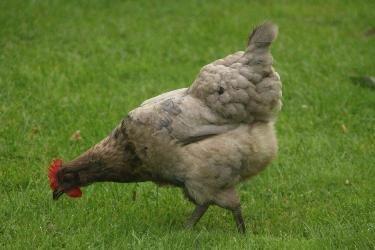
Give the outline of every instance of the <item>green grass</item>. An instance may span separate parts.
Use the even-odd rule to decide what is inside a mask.
[[[366,37],[363,33],[375,25],[375,1],[276,1],[174,1],[127,1],[39,1],[3,0],[0,4],[0,249],[55,248],[81,249],[90,248],[181,249],[190,248],[239,249],[270,248],[299,249],[344,248],[373,249],[375,244],[375,91],[351,83],[349,76],[375,75],[375,37]],[[107,135],[127,113],[147,98],[172,89],[189,86],[202,65],[244,48],[249,30],[256,24],[267,19],[274,20],[280,27],[280,36],[272,48],[276,67],[283,80],[284,106],[277,125],[280,150],[278,159],[265,171],[250,181],[239,186],[248,232],[244,235],[237,234],[231,215],[222,209],[212,207],[193,231],[186,231],[182,225],[194,207],[181,196],[179,189],[157,187],[151,183],[137,184],[98,184],[85,188],[82,199],[72,200],[66,197],[53,203],[47,181],[46,169],[52,157],[71,159]],[[69,140],[71,133],[80,129],[83,139],[77,143]],[[133,191],[137,192],[137,199],[132,201]]]

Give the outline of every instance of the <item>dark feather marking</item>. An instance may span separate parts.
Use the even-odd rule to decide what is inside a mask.
[[[120,135],[122,132],[121,133],[121,128],[118,127],[114,129],[112,133],[112,137],[115,139],[118,139]]]
[[[161,118],[157,128],[158,130],[162,130],[163,128],[167,129],[170,134],[172,131],[171,125],[172,123],[171,119],[167,117],[162,117],[164,118]]]
[[[161,103],[162,110],[166,112],[171,115],[177,115],[181,113],[182,111],[179,106],[175,104],[173,100],[169,99],[167,99]]]
[[[124,155],[126,155],[127,159],[126,159],[128,163],[131,168],[135,168],[141,165],[142,163],[142,161],[138,155],[137,155],[135,146],[133,142],[129,141],[125,144],[125,151],[128,153]]]
[[[207,135],[195,136],[187,138],[187,139],[180,141],[180,144],[181,142],[182,146],[184,146],[197,142],[204,140],[211,137],[215,136],[217,134],[209,134]]]

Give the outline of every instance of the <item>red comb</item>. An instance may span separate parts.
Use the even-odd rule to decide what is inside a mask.
[[[54,159],[49,168],[48,176],[50,184],[50,186],[52,190],[56,190],[58,186],[57,173],[62,164],[62,160],[58,159]]]
[[[57,173],[60,168],[62,164],[62,160],[60,159],[55,159],[50,165],[48,173],[49,183],[50,181],[50,186],[52,190],[56,190],[58,187],[59,186],[57,177]],[[71,189],[67,191],[66,190],[67,195],[74,198],[83,196],[82,195],[82,192],[79,187],[75,187]]]

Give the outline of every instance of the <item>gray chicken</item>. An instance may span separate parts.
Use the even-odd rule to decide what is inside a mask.
[[[187,222],[187,227],[194,227],[210,205],[215,204],[232,212],[239,232],[245,232],[245,227],[241,211],[240,200],[235,190],[236,184],[246,180],[263,170],[277,154],[277,142],[274,127],[276,116],[281,108],[281,82],[278,74],[272,67],[272,57],[268,48],[278,35],[277,25],[267,22],[254,29],[250,36],[246,50],[235,53],[203,67],[191,87],[171,91],[145,101],[137,108],[131,111],[111,133],[110,135],[77,158],[70,162],[64,163],[56,173],[57,185],[52,196],[56,201],[64,192],[96,182],[110,181],[115,182],[137,182],[152,181],[161,185],[167,184],[180,187],[188,199],[196,205],[195,209]]]

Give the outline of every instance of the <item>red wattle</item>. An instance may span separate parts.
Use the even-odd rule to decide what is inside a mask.
[[[70,197],[74,198],[78,198],[82,196],[82,190],[81,192],[80,188],[76,187],[77,188],[73,188],[67,191],[66,194]]]

